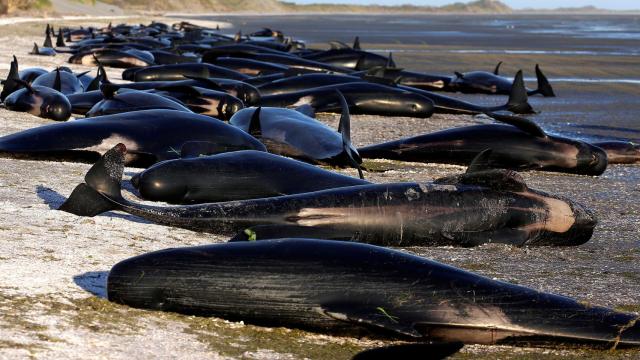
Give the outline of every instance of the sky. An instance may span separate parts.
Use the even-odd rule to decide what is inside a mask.
[[[585,0],[500,0],[504,3],[515,9],[530,8],[547,8],[570,7],[578,7],[592,5],[599,8],[620,10],[631,9],[640,9],[640,2],[637,0],[609,0],[605,1]],[[461,0],[291,0],[298,3],[318,3],[322,2],[329,3],[373,4],[395,5],[409,3],[413,5],[438,6],[452,3]],[[470,1],[461,1],[465,3]]]

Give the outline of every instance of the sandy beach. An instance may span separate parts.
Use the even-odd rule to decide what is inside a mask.
[[[390,343],[378,339],[339,337],[282,328],[267,328],[222,320],[139,310],[113,304],[105,299],[106,274],[115,263],[126,258],[159,249],[224,242],[226,237],[157,225],[124,213],[112,212],[92,218],[83,218],[55,210],[82,180],[90,164],[17,160],[0,157],[0,352],[0,358],[89,358],[127,359],[136,358],[227,359],[348,359],[361,350]],[[468,249],[446,247],[401,249],[406,251],[498,279],[572,297],[589,304],[607,306],[625,311],[640,312],[640,165],[612,165],[600,178],[544,172],[522,173],[529,187],[561,194],[587,205],[597,213],[600,222],[591,241],[576,248],[518,248],[501,245],[489,245]],[[394,54],[397,63],[407,69],[445,73],[492,68],[498,60],[505,61],[505,75],[524,67],[531,75],[535,63],[541,63],[549,77],[639,79],[637,56],[555,54],[481,54],[453,52],[465,45],[404,43],[364,36],[364,48],[404,50]],[[554,82],[558,99],[531,98],[532,105],[542,113],[531,117],[549,131],[590,139],[621,138],[640,139],[639,109],[640,85],[616,82],[604,83]],[[489,121],[484,117],[436,115],[429,119],[352,116],[352,138],[357,146],[438,130]],[[13,53],[18,57],[20,68],[41,67],[49,69],[65,64],[68,56],[42,57],[27,55],[34,42],[42,43],[44,23],[30,21],[12,25],[0,21],[0,77],[5,79]],[[639,358],[639,350],[600,351],[570,348],[532,348],[466,345],[453,359],[474,359]],[[464,167],[377,160],[366,162],[365,178],[373,182],[426,181],[463,171]],[[0,108],[0,136],[46,124],[48,120]],[[231,33],[239,28],[257,31],[259,18],[215,18],[199,20],[223,23]],[[56,28],[61,25],[107,25],[108,19],[69,19],[55,23]],[[503,103],[504,97],[452,95],[482,103]],[[320,114],[320,120],[337,127],[338,116]],[[161,18],[130,18],[126,22],[168,21]],[[277,22],[285,33],[297,19]],[[108,69],[110,79],[120,79],[121,70]],[[126,181],[141,169],[126,168]],[[94,69],[73,65],[76,72]],[[354,170],[335,170],[357,177]],[[127,196],[135,196],[126,182]],[[312,44],[317,38],[305,33],[308,38]],[[628,45],[621,39],[617,44],[622,48]],[[356,33],[344,34],[344,41]],[[491,47],[499,50],[512,45]]]

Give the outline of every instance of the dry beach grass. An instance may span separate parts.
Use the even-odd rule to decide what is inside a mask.
[[[281,328],[265,328],[220,320],[138,310],[112,304],[104,299],[106,274],[112,265],[125,258],[163,248],[225,242],[225,237],[152,224],[126,214],[114,212],[91,218],[83,218],[54,210],[82,179],[90,164],[28,161],[0,158],[0,358],[170,358],[345,359],[362,349],[383,344],[378,340],[337,337]],[[640,251],[638,234],[640,230],[640,166],[612,166],[601,178],[536,172],[522,174],[531,187],[566,195],[588,205],[597,212],[600,222],[591,242],[576,248],[517,248],[500,245],[489,245],[471,249],[441,248],[413,248],[404,250],[495,278],[574,297],[586,302],[636,312],[640,311]],[[352,128],[354,143],[361,145],[476,122],[472,117],[436,115],[430,119],[391,118],[354,116]],[[12,53],[17,54],[22,69],[32,66],[51,67],[65,63],[66,55],[49,58],[26,55],[34,41],[41,42],[42,24],[0,26],[0,77],[5,78]],[[639,358],[640,352],[632,350],[611,352],[568,349],[550,349],[477,346],[467,346],[455,358]],[[376,161],[367,164],[375,170],[364,175],[375,182],[425,181],[462,171],[463,167]],[[50,121],[0,109],[0,135],[39,126]],[[577,95],[566,85],[558,87],[561,93],[588,99],[617,92],[631,98],[637,97],[637,88],[614,85],[604,89],[585,84]],[[398,63],[427,71],[443,64],[428,61],[416,54],[397,55]],[[580,74],[581,68],[567,66],[567,59],[549,57],[544,59],[551,74]],[[614,60],[589,58],[590,62],[601,62],[603,75],[612,77],[625,71]],[[466,67],[485,65],[465,55],[449,55],[448,60]],[[323,114],[320,118],[335,127],[338,117]],[[516,56],[507,60],[516,67],[525,60]],[[139,170],[126,168],[126,179]],[[110,78],[119,78],[119,71],[109,70]],[[482,58],[487,66],[494,63],[492,58]],[[613,102],[609,111],[621,105]],[[73,66],[78,71],[90,68]],[[351,175],[355,171],[341,170]]]

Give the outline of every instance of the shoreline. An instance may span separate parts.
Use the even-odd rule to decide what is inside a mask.
[[[287,359],[307,357],[317,359],[346,359],[364,348],[394,344],[368,338],[350,338],[276,327],[261,327],[214,318],[202,318],[133,309],[111,303],[104,298],[106,274],[115,263],[129,257],[164,248],[201,245],[227,241],[228,237],[157,225],[120,212],[112,212],[91,218],[81,218],[54,210],[83,178],[90,165],[77,163],[20,160],[0,158],[0,234],[5,240],[0,243],[0,337],[0,357],[19,358],[106,358],[113,359],[185,357],[223,359]],[[597,212],[600,222],[592,239],[582,246],[567,248],[520,248],[491,244],[475,248],[415,247],[401,250],[490,277],[553,293],[574,297],[585,302],[640,313],[640,238],[640,165],[612,165],[600,178],[547,172],[522,172],[524,179],[530,187],[571,197]],[[622,112],[637,113],[639,106],[633,107],[640,92],[637,85],[558,84],[558,99],[530,98],[536,109],[543,111],[533,119],[560,126],[565,122],[601,125],[596,117],[604,115],[609,122]],[[354,145],[358,146],[479,122],[470,116],[436,115],[428,119],[384,117],[354,115],[351,130]],[[599,76],[623,76],[637,65],[634,59],[606,57],[567,57],[552,55],[498,55],[505,61],[504,73],[510,75],[520,66],[531,72],[534,61],[541,61],[548,76],[582,76],[597,69]],[[555,359],[560,358],[586,359],[638,358],[640,350],[602,351],[565,348],[545,348],[469,345],[451,359]],[[23,26],[0,27],[0,77],[5,78],[12,51],[16,53],[21,68],[69,66],[75,71],[96,70],[92,67],[66,64],[67,54],[51,57],[40,57],[27,54],[33,41],[42,41],[43,20]],[[409,181],[424,182],[465,171],[459,166],[374,160],[376,170],[365,173],[367,179],[376,183]],[[399,54],[395,60],[408,69],[441,71],[457,69],[492,69],[498,59],[496,54],[445,54],[447,61],[415,51]],[[0,109],[0,136],[53,122],[26,114]],[[503,102],[505,97],[470,96],[447,93],[475,102]],[[333,128],[337,127],[339,116],[320,114],[319,119]],[[121,69],[107,68],[108,77],[120,79]],[[126,168],[125,181],[141,169]],[[355,169],[334,170],[355,177]],[[372,38],[366,46],[386,46]],[[414,45],[413,48],[434,48],[430,45]],[[141,19],[145,16],[131,15],[130,19]],[[633,122],[628,127],[640,130]]]

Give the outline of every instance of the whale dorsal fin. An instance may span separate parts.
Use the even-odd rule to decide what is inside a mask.
[[[356,36],[354,40],[354,42],[352,48],[355,50],[361,50],[360,41],[359,36]]]
[[[528,97],[527,90],[525,86],[522,70],[519,70],[516,74],[514,78],[510,95],[508,101],[507,106],[510,111],[516,113],[535,113],[532,108],[528,101]]]
[[[257,107],[255,111],[253,113],[250,122],[248,130],[248,133],[253,136],[260,136],[261,134],[261,126],[260,119],[261,107]]]
[[[3,86],[2,91],[0,94],[0,99],[3,101],[9,95],[13,92],[19,90],[23,85],[18,81],[22,79],[20,79],[19,74],[18,63],[17,59],[14,54],[13,59],[10,65],[10,70],[8,75],[6,79],[2,83]]]
[[[113,99],[116,93],[119,88],[117,85],[109,83],[105,83],[101,85],[100,86],[100,90],[102,93],[104,98],[107,99]]]
[[[349,106],[344,96],[340,91],[336,89],[336,93],[340,103],[342,111],[338,128],[338,132],[341,134],[343,150],[347,156],[352,166],[357,169],[360,178],[364,179],[363,173],[360,164],[362,160],[357,152],[353,147],[351,143],[350,130],[350,119]]]
[[[493,169],[491,170],[485,170],[446,177],[445,177],[434,180],[433,184],[460,185],[472,185],[484,187],[500,191],[512,191],[519,192],[529,190],[523,178],[516,171],[501,169]]]
[[[53,88],[58,91],[61,92],[62,88],[61,80],[60,67],[56,68],[56,75],[54,83]]]
[[[43,47],[53,48],[52,40],[49,32],[47,32],[44,43],[43,42]]]
[[[499,71],[501,66],[503,63],[501,60],[496,66],[493,72],[495,76],[496,75],[499,75]]]
[[[393,54],[394,53],[390,52],[389,53],[385,67],[389,69],[394,68],[395,68],[395,63],[393,59]]]
[[[62,28],[59,28],[59,29],[56,40],[56,47],[65,47],[66,45],[64,41]]]
[[[38,55],[39,53],[39,48],[37,44],[37,43],[34,42],[34,46],[32,50],[31,54]]]
[[[98,68],[96,77],[93,79],[86,90],[87,91],[91,91],[100,89],[99,88],[101,83],[110,83],[110,81],[108,80],[106,72],[103,66],[97,57],[94,55],[93,57],[95,62],[98,64]]]
[[[492,149],[486,149],[479,153],[471,162],[467,168],[466,173],[467,174],[478,172],[491,168],[489,165],[490,157],[492,153]]]
[[[456,72],[453,73],[455,74],[457,78],[462,79],[464,78],[464,74],[461,73],[456,71]]]

